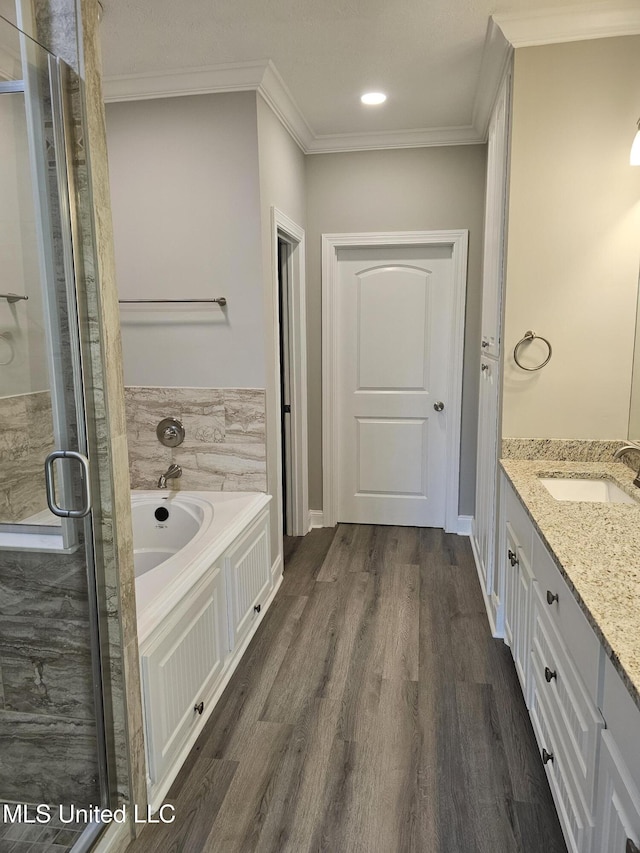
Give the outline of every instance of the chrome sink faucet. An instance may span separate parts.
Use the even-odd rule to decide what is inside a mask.
[[[614,459],[620,459],[624,455],[629,452],[634,451],[640,454],[640,445],[633,443],[628,443],[619,448],[614,454]],[[640,467],[633,482],[636,487],[640,488]]]
[[[176,478],[180,478],[182,475],[182,469],[179,465],[171,464],[165,473],[160,476],[158,480],[157,487],[161,489],[167,488],[167,480]]]

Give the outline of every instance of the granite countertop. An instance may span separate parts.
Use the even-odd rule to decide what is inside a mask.
[[[633,485],[634,472],[621,462],[556,461],[545,459],[510,459],[501,459],[501,465],[551,555],[636,703],[640,707],[640,505],[592,503],[555,500],[538,480],[539,476],[582,477],[611,479],[627,493],[640,499],[640,490]]]

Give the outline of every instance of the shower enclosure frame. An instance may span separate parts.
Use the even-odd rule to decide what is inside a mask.
[[[92,382],[90,365],[92,358],[89,325],[90,313],[81,273],[86,272],[87,262],[95,264],[95,257],[87,259],[86,233],[93,220],[85,215],[84,235],[79,221],[77,175],[74,154],[76,150],[70,89],[77,84],[79,95],[75,106],[76,122],[79,111],[81,129],[86,130],[82,81],[62,60],[46,51],[57,192],[49,193],[47,167],[43,157],[44,141],[34,139],[43,122],[34,121],[32,112],[42,109],[42,104],[30,89],[33,74],[42,72],[35,62],[29,67],[28,50],[47,50],[1,16],[0,23],[11,27],[19,33],[24,80],[0,83],[0,94],[24,92],[29,141],[31,169],[35,192],[36,229],[39,251],[47,334],[55,339],[58,326],[55,319],[60,308],[60,277],[56,282],[55,251],[64,271],[64,300],[69,336],[67,355],[72,376],[74,419],[71,428],[78,451],[94,461],[89,470],[96,502],[91,513],[81,520],[63,519],[64,548],[55,550],[59,554],[83,548],[86,570],[88,618],[91,652],[91,664],[99,802],[92,805],[108,808],[116,804],[116,773],[114,767],[113,713],[105,700],[112,686],[106,684],[105,669],[108,645],[103,580],[99,581],[97,568],[101,560],[101,543],[95,534],[94,513],[101,513],[101,489],[97,461],[99,449],[92,392],[88,392]],[[66,445],[70,437],[66,432],[64,396],[69,393],[60,372],[50,363],[51,392],[57,446]],[[89,825],[73,847],[73,853],[83,853],[91,848],[106,826],[98,823]],[[0,524],[0,529],[23,534],[51,532],[40,525]],[[68,471],[60,478],[59,485],[64,501],[73,501],[73,478]],[[58,240],[53,241],[46,236],[55,204],[60,228]],[[62,344],[59,339],[48,345],[51,359]],[[83,546],[75,532],[81,525]]]

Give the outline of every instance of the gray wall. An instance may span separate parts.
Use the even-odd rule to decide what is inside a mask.
[[[228,305],[224,312],[217,307],[172,308],[162,311],[126,307],[121,311],[125,384],[139,386],[228,387],[263,388],[265,381],[261,235],[256,106],[255,92],[182,97],[106,105],[107,132],[118,288],[121,298],[186,298],[226,296]]]
[[[467,295],[463,390],[460,490],[460,514],[473,515],[474,507],[480,325],[482,243],[486,157],[486,145],[393,150],[307,156],[307,279],[310,508],[322,509],[321,360],[321,234],[333,232],[462,229],[469,229],[469,265]]]
[[[281,424],[278,403],[278,379],[275,372],[277,341],[272,333],[277,309],[274,282],[274,263],[271,227],[271,208],[276,207],[302,228],[306,226],[305,205],[306,200],[305,179],[305,157],[292,138],[262,98],[257,97],[257,113],[262,233],[262,252],[266,341],[266,435],[267,457],[267,491],[274,495],[277,512],[271,513],[271,539],[272,561],[276,559],[280,549],[282,527],[280,521],[282,502],[281,476],[278,464]]]
[[[268,106],[254,93],[199,96],[107,105],[108,134],[119,285],[121,297],[174,295],[176,283],[182,296],[208,289],[229,297],[229,325],[205,324],[187,327],[147,322],[145,312],[132,324],[133,311],[122,315],[126,382],[133,385],[227,387],[266,387],[268,491],[278,494],[277,446],[279,435],[275,373],[273,275],[270,218],[273,205],[306,230],[309,385],[309,480],[311,509],[322,509],[321,397],[321,233],[342,231],[470,229],[463,407],[460,513],[472,515],[474,502],[478,356],[480,328],[481,266],[486,146],[463,146],[304,156]],[[279,530],[273,530],[272,548],[279,544]],[[163,346],[158,348],[158,330],[162,332]]]
[[[140,386],[266,389],[266,455],[267,489],[281,505],[278,453],[280,426],[275,365],[277,341],[273,337],[275,314],[270,210],[274,205],[304,229],[306,208],[304,155],[269,107],[254,91],[112,104],[107,105],[107,125],[119,292],[122,298],[191,297],[205,295],[228,297],[228,310],[151,312],[147,309],[125,308],[121,311],[126,384]],[[276,511],[272,515],[272,560],[280,553],[281,528]]]

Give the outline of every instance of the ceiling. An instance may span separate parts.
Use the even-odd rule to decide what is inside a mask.
[[[127,0],[102,0],[105,7],[101,26],[106,100],[123,100],[211,91],[260,90],[306,151],[482,142],[495,89],[510,46],[640,31],[640,2],[633,0],[576,5],[572,0],[553,0],[553,9],[540,10],[539,0],[506,0],[497,8],[492,0],[214,0]],[[372,89],[386,92],[389,100],[381,107],[364,107],[359,95]]]

